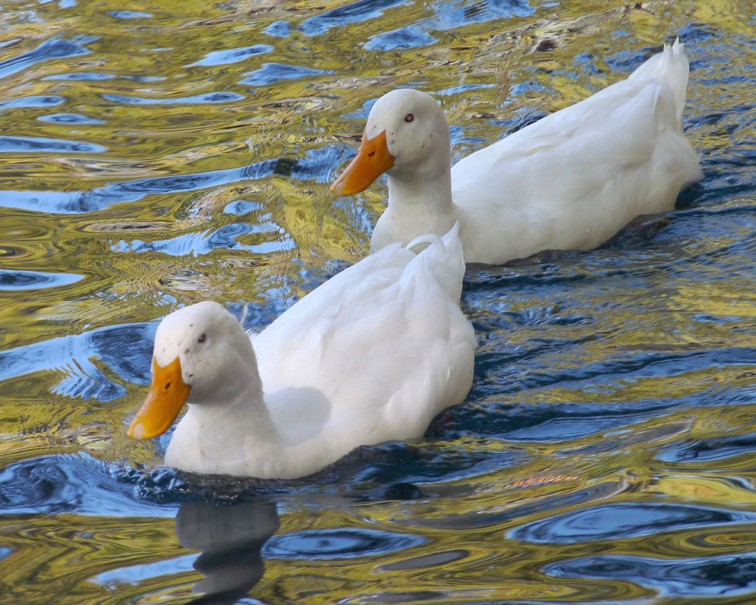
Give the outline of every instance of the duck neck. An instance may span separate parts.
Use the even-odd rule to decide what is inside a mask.
[[[278,438],[278,432],[276,428],[264,399],[262,387],[259,378],[246,384],[241,388],[232,392],[233,388],[226,389],[226,393],[217,397],[215,403],[190,404],[193,412],[204,427],[212,427],[216,429],[213,433],[222,436],[223,440],[230,441],[250,438],[267,442],[275,442]]]
[[[391,223],[391,231],[398,229],[402,232],[400,237],[392,234],[390,241],[401,241],[406,244],[417,236],[432,232],[440,236],[446,233],[455,223],[455,214],[451,191],[451,176],[449,162],[437,163],[435,170],[415,171],[395,171],[388,177],[388,208],[385,214],[387,222]]]
[[[166,453],[166,463],[199,473],[249,475],[249,459],[274,460],[282,458],[284,453],[283,439],[266,403],[256,361],[253,356],[232,357],[227,362],[236,366],[225,375],[226,379],[215,385],[205,393],[198,391],[195,400],[201,403],[190,403],[186,418],[179,423]]]

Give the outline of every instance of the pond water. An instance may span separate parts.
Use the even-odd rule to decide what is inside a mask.
[[[564,603],[752,603],[756,601],[756,389],[753,104],[753,9],[746,1],[425,0],[158,2],[11,0],[0,19],[0,603]],[[145,394],[156,320],[184,304],[212,298],[225,304],[252,328],[262,328],[308,291],[367,253],[370,229],[383,208],[385,181],[352,198],[334,199],[327,186],[356,148],[372,100],[396,86],[411,85],[437,94],[450,120],[456,158],[619,80],[676,35],[685,40],[692,63],[685,127],[701,157],[705,180],[682,194],[676,211],[625,231],[599,250],[546,255],[500,267],[469,267],[462,302],[479,338],[474,387],[466,402],[436,418],[423,440],[361,448],[331,469],[308,479],[285,482],[194,480],[161,465],[166,440],[141,444],[126,439],[125,428]]]

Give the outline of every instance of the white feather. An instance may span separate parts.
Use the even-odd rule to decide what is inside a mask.
[[[449,171],[450,158],[448,126],[439,105],[428,95],[408,89],[392,91],[374,103],[366,129],[367,136],[387,130],[389,151],[396,161],[388,171],[389,205],[374,229],[372,247],[374,251],[393,241],[405,244],[422,232],[445,233],[455,221],[460,223],[466,262],[500,263],[548,249],[589,249],[602,244],[636,216],[670,211],[681,189],[702,177],[697,155],[683,134],[682,121],[689,67],[683,44],[677,41],[639,67],[631,76],[572,106],[555,113],[461,160]],[[409,124],[402,119],[411,112],[414,118]]]
[[[161,365],[180,356],[183,373],[191,387],[189,410],[176,428],[166,453],[166,463],[179,469],[201,473],[219,473],[267,478],[292,478],[308,475],[332,463],[359,445],[420,437],[438,411],[463,401],[471,386],[476,342],[472,328],[458,307],[464,266],[457,226],[442,239],[434,235],[421,239],[430,246],[417,254],[397,244],[386,248],[343,271],[299,301],[253,339],[253,345],[236,320],[217,303],[200,303],[175,312],[164,319],[156,333],[155,350]],[[206,332],[206,347],[186,347]]]

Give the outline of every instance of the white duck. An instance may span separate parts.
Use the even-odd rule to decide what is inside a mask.
[[[372,252],[391,242],[407,242],[422,233],[444,233],[456,222],[460,222],[465,261],[492,264],[529,256],[545,249],[591,249],[605,242],[636,216],[672,210],[680,189],[702,177],[696,153],[683,134],[682,121],[689,67],[683,44],[678,41],[644,63],[629,77],[572,106],[555,113],[461,160],[451,169],[449,129],[442,110],[432,96],[410,89],[395,90],[378,99],[371,110],[357,157],[331,187],[336,195],[348,195],[365,190],[383,171],[388,175],[388,207],[377,222],[372,237]]]
[[[405,248],[397,244],[386,247],[336,275],[296,303],[258,335],[249,336],[234,317],[216,302],[202,302],[173,312],[161,321],[155,336],[152,385],[148,397],[129,427],[128,436],[137,439],[154,438],[169,429],[187,400],[188,410],[173,434],[165,455],[166,464],[189,472],[270,478],[294,478],[309,475],[332,463],[359,445],[421,437],[436,413],[463,400],[471,388],[476,341],[472,327],[459,309],[464,263],[457,225],[441,239],[434,235],[422,236]],[[418,254],[408,248],[428,245]]]

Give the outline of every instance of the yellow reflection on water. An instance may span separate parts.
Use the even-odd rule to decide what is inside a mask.
[[[399,85],[436,91],[453,127],[465,129],[452,150],[457,158],[503,135],[520,117],[559,110],[626,75],[624,64],[690,28],[692,69],[687,115],[694,144],[708,158],[725,158],[743,142],[724,110],[751,102],[752,91],[742,84],[709,85],[722,75],[710,61],[713,44],[742,48],[752,26],[751,4],[735,1],[649,1],[532,2],[534,15],[439,27],[439,2],[395,3],[378,17],[306,35],[303,22],[349,2],[186,2],[160,6],[132,2],[127,9],[152,13],[152,18],[118,19],[123,2],[10,4],[3,13],[0,61],[29,53],[49,39],[79,40],[91,53],[38,63],[0,78],[2,101],[35,98],[40,105],[0,110],[3,135],[90,143],[108,150],[88,153],[0,152],[0,203],[18,191],[45,204],[66,195],[73,209],[0,207],[0,269],[82,275],[67,286],[0,292],[0,353],[114,326],[152,321],[185,304],[208,298],[258,309],[261,325],[341,267],[367,253],[369,228],[383,209],[386,188],[379,183],[355,199],[334,201],[327,182],[359,142],[368,102]],[[424,543],[390,553],[362,553],[341,559],[271,558],[253,595],[265,603],[306,603],[551,601],[582,602],[657,598],[659,591],[638,581],[547,576],[546,567],[580,557],[619,555],[678,560],[747,554],[753,550],[752,525],[721,525],[578,543],[535,543],[511,537],[516,528],[609,504],[668,503],[753,510],[755,471],[747,447],[720,459],[663,457],[687,446],[749,435],[755,406],[746,404],[753,368],[726,360],[678,369],[697,350],[747,350],[754,343],[746,321],[753,316],[752,283],[716,263],[742,240],[742,233],[693,231],[690,240],[650,246],[641,290],[624,287],[627,277],[598,274],[595,291],[568,281],[546,298],[501,287],[464,301],[480,326],[483,364],[544,341],[567,343],[534,356],[523,381],[565,371],[557,383],[537,382],[513,392],[495,370],[481,370],[480,396],[464,405],[493,422],[506,415],[525,421],[548,405],[596,407],[584,422],[626,413],[629,421],[589,432],[535,439],[486,431],[417,444],[479,462],[451,479],[420,481],[424,496],[407,500],[352,502],[352,486],[321,486],[351,492],[346,504],[304,505],[293,495],[282,508],[278,536],[345,527],[421,536]],[[172,518],[45,513],[0,515],[0,572],[4,594],[17,603],[47,602],[53,590],[78,602],[188,602],[201,576],[182,557],[198,554],[180,545]],[[98,460],[151,467],[161,464],[158,446],[126,441],[124,427],[143,396],[144,386],[118,375],[89,344],[59,365],[2,380],[0,388],[0,468],[48,456],[88,452]],[[416,48],[369,52],[363,45],[381,34],[413,24],[439,42]],[[281,166],[258,177],[191,186],[184,180],[150,189],[161,178],[211,175],[280,160]],[[67,396],[61,385],[73,379],[98,381],[95,370],[126,393],[112,400]],[[315,75],[258,86],[242,83],[272,63],[321,70]],[[259,44],[273,48],[235,63],[193,66],[211,53]],[[622,367],[626,359],[657,352],[671,356],[666,371]],[[296,169],[335,150],[342,154],[304,178],[285,173],[286,160]],[[732,50],[727,55],[727,73],[735,79],[750,73],[750,55]],[[708,178],[725,178],[733,163],[710,164]],[[63,113],[83,116],[99,123],[40,120]],[[285,38],[262,33],[283,20],[292,26]],[[561,308],[585,321],[548,324]],[[233,95],[219,102],[192,102],[191,98],[219,93]],[[682,264],[707,257],[693,280]],[[234,240],[213,248],[207,240],[218,232]],[[497,324],[499,311],[527,321]],[[250,205],[245,213],[226,211],[242,200]],[[373,490],[380,479],[366,479],[357,488]],[[609,250],[606,258],[623,260],[622,247]],[[673,219],[705,222],[706,216],[677,216]],[[34,350],[36,364],[53,346]],[[568,371],[600,368],[575,378]],[[460,2],[474,12],[483,4]]]

